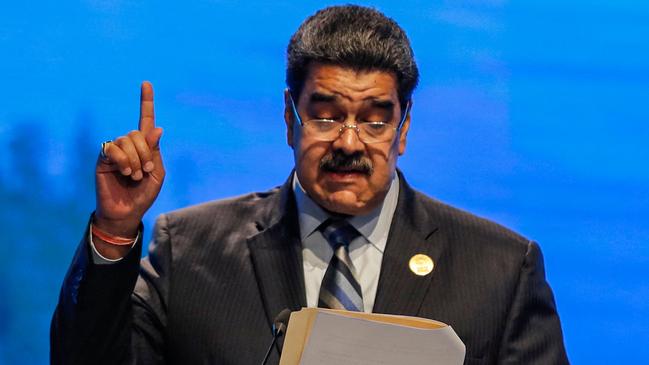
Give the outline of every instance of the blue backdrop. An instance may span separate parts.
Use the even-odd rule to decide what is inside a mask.
[[[431,196],[500,222],[541,243],[545,255],[548,278],[554,289],[570,358],[574,364],[639,363],[649,358],[649,170],[648,166],[649,105],[649,3],[634,1],[553,1],[537,2],[483,1],[367,1],[397,20],[410,35],[422,76],[415,98],[408,151],[399,163],[411,183]],[[161,195],[145,219],[147,237],[156,214],[197,202],[268,188],[284,181],[293,163],[285,140],[283,121],[284,53],[289,37],[305,17],[326,4],[314,2],[208,1],[167,2],[106,0],[13,2],[4,4],[0,12],[0,220],[3,236],[0,253],[0,364],[38,364],[47,362],[49,322],[62,278],[93,207],[93,166],[100,142],[137,128],[139,83],[150,79],[155,86],[158,123],[166,130],[161,144],[169,174]]]

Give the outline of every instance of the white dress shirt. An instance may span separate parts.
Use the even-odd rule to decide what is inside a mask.
[[[357,274],[357,278],[362,290],[364,312],[372,312],[377,290],[383,254],[386,245],[390,227],[397,203],[399,191],[399,182],[396,173],[382,204],[367,215],[350,217],[348,221],[361,235],[352,241],[349,246],[349,253]],[[321,283],[334,251],[317,227],[330,216],[306,194],[295,173],[293,181],[293,189],[296,200],[298,212],[305,284],[307,307],[317,307]]]

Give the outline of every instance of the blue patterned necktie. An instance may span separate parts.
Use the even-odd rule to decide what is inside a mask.
[[[330,219],[325,222],[320,229],[323,235],[333,249],[334,253],[324,276],[319,293],[318,307],[336,309],[343,309],[353,311],[363,311],[363,306],[362,291],[360,285],[356,279],[356,273],[348,251],[348,247],[351,241],[361,234],[345,220],[334,220]]]

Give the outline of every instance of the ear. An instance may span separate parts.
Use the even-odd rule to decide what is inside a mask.
[[[284,116],[286,127],[287,139],[287,143],[292,149],[294,146],[294,118],[292,110],[290,96],[288,87],[284,91],[284,99],[285,105]]]
[[[407,132],[408,134],[411,118],[411,113],[413,100],[412,102],[412,98],[407,105],[406,116],[400,131],[399,142],[399,147],[398,151],[400,156],[404,154],[406,149],[407,137]]]

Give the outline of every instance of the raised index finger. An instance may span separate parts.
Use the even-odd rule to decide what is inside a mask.
[[[153,97],[154,97],[152,84],[148,81],[144,81],[141,85],[140,111],[139,128],[140,131],[145,133],[145,134],[155,128],[154,108]]]

